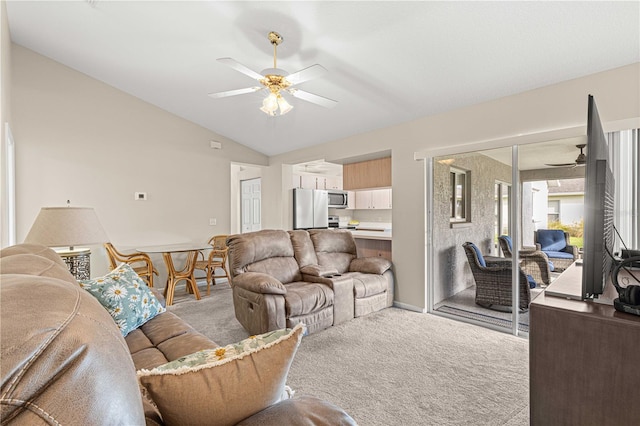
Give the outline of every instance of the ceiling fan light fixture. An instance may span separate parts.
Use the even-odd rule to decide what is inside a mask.
[[[270,93],[263,101],[262,108],[263,108],[270,112],[275,112],[278,108],[278,95],[275,93]]]
[[[283,115],[287,113],[293,109],[293,106],[288,103],[285,98],[280,95],[278,95],[278,103],[280,110],[280,115]]]

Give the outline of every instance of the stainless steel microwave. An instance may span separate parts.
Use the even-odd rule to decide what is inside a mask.
[[[328,190],[328,208],[341,208],[343,209],[348,207],[348,194],[346,191]]]

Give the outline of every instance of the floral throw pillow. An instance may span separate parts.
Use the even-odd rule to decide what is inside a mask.
[[[246,339],[239,343],[186,356],[150,370],[139,370],[137,373],[139,381],[160,411],[164,424],[168,426],[197,425],[234,425],[246,418],[282,400],[290,397],[291,393],[287,391],[286,381],[290,367],[305,329],[304,324],[298,324],[294,328],[272,332]]]
[[[102,277],[79,281],[80,286],[94,296],[107,310],[114,319],[123,336],[128,334],[157,315],[166,310],[154,295],[146,284],[128,264],[123,263],[106,275]]]
[[[281,329],[258,335],[252,336],[239,342],[216,348],[203,350],[187,355],[155,368],[158,371],[163,371],[178,370],[183,367],[190,368],[206,364],[210,367],[223,363],[241,355],[244,353],[257,350],[291,333],[291,329]]]

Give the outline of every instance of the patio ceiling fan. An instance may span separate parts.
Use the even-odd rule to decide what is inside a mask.
[[[586,162],[586,156],[583,151],[583,150],[586,146],[586,144],[579,144],[575,146],[580,150],[580,151],[579,155],[573,163],[548,164],[546,164],[547,166],[558,167],[576,167],[585,166]]]
[[[290,75],[286,70],[277,68],[277,46],[282,43],[283,39],[281,35],[273,31],[268,34],[268,39],[274,48],[273,68],[267,68],[258,73],[231,58],[220,58],[216,60],[256,80],[261,85],[209,94],[213,98],[222,98],[256,92],[261,90],[267,93],[260,110],[271,116],[284,115],[293,108],[283,96],[284,91],[294,97],[328,108],[335,106],[338,102],[331,99],[301,90],[294,86],[325,74],[327,70],[319,64],[312,65]]]

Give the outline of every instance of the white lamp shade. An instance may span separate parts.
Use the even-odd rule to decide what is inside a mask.
[[[109,240],[93,208],[83,207],[43,207],[37,217],[24,242],[43,245],[51,247],[71,247],[79,245],[101,244]]]

